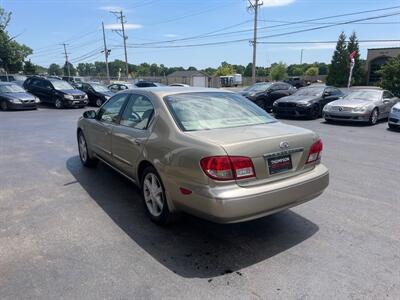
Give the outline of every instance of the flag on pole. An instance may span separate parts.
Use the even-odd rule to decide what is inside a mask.
[[[350,60],[350,70],[348,82],[348,88],[350,88],[351,84],[352,77],[353,71],[355,64],[355,57],[357,54],[356,50],[355,52],[354,50],[349,56]]]

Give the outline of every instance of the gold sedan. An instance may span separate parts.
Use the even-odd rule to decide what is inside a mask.
[[[80,157],[84,166],[93,167],[100,160],[131,180],[141,188],[146,209],[151,220],[159,224],[165,224],[171,221],[176,212],[182,211],[220,223],[234,223],[262,217],[297,205],[319,196],[329,184],[328,169],[320,163],[323,146],[321,139],[312,131],[280,123],[255,104],[238,94],[216,89],[163,87],[128,90],[116,94],[97,111],[86,111],[78,123],[77,133]]]

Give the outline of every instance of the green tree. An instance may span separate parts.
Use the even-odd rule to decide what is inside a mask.
[[[273,65],[270,70],[270,75],[273,80],[277,81],[285,79],[288,75],[287,74],[287,67],[285,63],[280,62],[278,63]]]
[[[0,8],[0,31],[4,31],[6,28],[9,22],[10,22],[12,12],[6,12],[1,6]]]
[[[216,73],[217,69],[210,67],[207,68],[203,70],[204,72],[205,73],[210,76],[212,76]]]
[[[73,65],[73,64],[69,62],[65,62],[64,66],[63,67],[63,75],[66,76],[75,76],[76,74],[76,70]]]
[[[319,75],[319,68],[314,66],[313,66],[311,67],[310,67],[306,70],[305,75],[310,76],[315,76]]]
[[[386,89],[392,92],[397,96],[400,96],[400,55],[395,58],[392,58],[384,65],[381,68],[377,73],[381,76],[381,80],[379,84],[382,88]]]
[[[350,37],[349,36],[349,41],[347,46],[347,50],[350,55],[353,51],[356,51],[355,61],[355,65],[353,70],[352,85],[362,85],[365,81],[366,78],[365,73],[364,66],[361,62],[360,57],[360,53],[358,40],[355,32],[354,31]]]
[[[62,71],[60,66],[58,64],[54,63],[53,63],[49,66],[48,70],[48,74],[52,75],[56,75],[58,76],[62,75]]]
[[[32,75],[36,74],[37,70],[36,65],[34,65],[30,60],[26,62],[25,61],[24,68],[24,74],[28,75]]]
[[[247,77],[251,77],[252,75],[252,68],[253,64],[251,63],[249,63],[245,68],[245,70],[243,74],[243,76]]]
[[[0,7],[0,65],[7,71],[11,73],[18,72],[23,70],[23,63],[25,59],[28,55],[32,54],[32,49],[26,46],[15,41],[13,37],[10,37],[6,29],[11,19],[11,13],[6,11]]]
[[[231,65],[226,62],[222,62],[220,66],[218,68],[215,73],[216,76],[222,76],[231,75],[235,73],[235,71],[232,65]]]
[[[331,62],[327,79],[327,84],[342,87],[347,85],[348,77],[349,73],[348,66],[349,54],[346,45],[346,36],[344,32],[342,32],[339,37]]]
[[[190,71],[197,71],[197,68],[193,66],[189,66],[187,70]]]

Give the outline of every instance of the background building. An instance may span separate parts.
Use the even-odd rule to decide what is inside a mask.
[[[368,84],[376,84],[380,80],[380,76],[377,73],[378,70],[380,70],[381,66],[385,64],[390,58],[397,57],[400,53],[400,47],[393,48],[384,48],[368,49],[367,60],[367,72],[368,76],[367,80]]]

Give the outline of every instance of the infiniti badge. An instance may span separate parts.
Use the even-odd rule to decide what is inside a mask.
[[[289,143],[285,141],[281,142],[279,146],[281,149],[285,149],[289,148]]]

